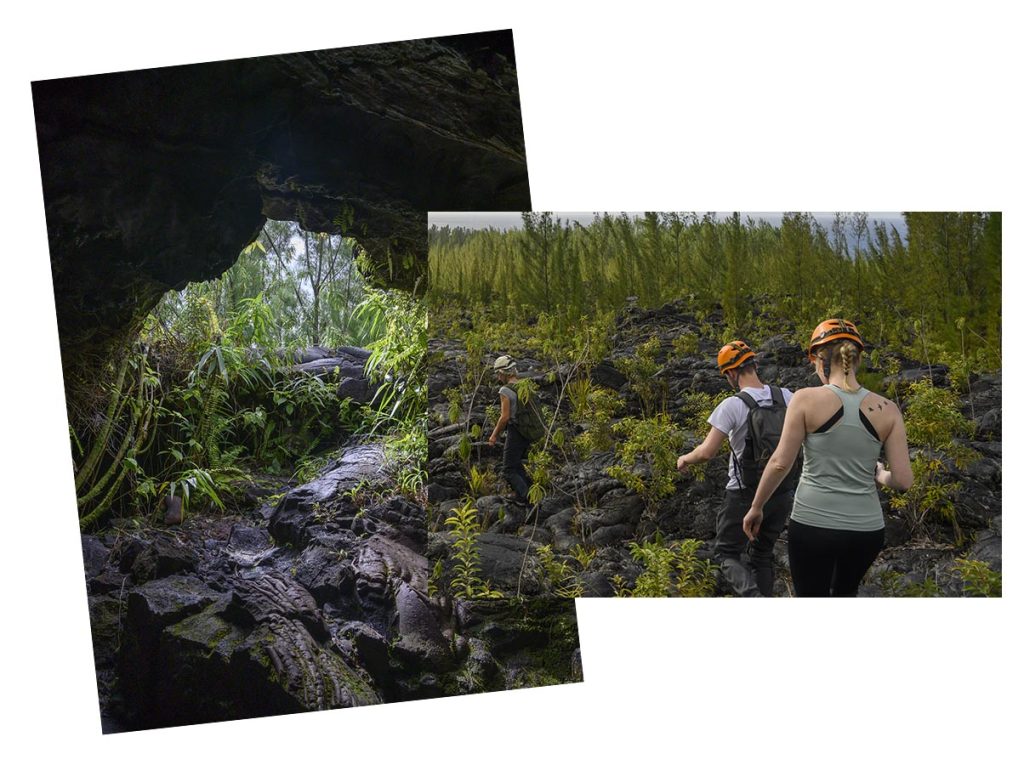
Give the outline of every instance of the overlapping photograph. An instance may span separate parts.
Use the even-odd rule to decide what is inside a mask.
[[[999,213],[435,213],[430,215],[428,516],[434,586],[467,597],[855,596],[997,596],[1001,594],[1001,217]]]
[[[504,31],[37,82],[33,91],[101,718],[106,733],[579,681],[582,673],[573,603],[458,602],[433,589],[429,578],[425,500],[426,210],[433,207],[522,209],[530,203],[512,34]]]

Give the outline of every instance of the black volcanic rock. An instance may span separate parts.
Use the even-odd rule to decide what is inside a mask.
[[[267,218],[298,221],[305,229],[355,236],[375,266],[374,274],[391,284],[411,288],[426,272],[426,210],[522,210],[531,208],[511,31],[497,32],[33,82],[33,96],[59,329],[66,383],[72,395],[133,331],[166,291],[220,275],[258,234]]]

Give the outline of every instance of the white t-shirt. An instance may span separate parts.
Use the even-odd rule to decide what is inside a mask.
[[[734,394],[721,402],[709,416],[707,422],[727,436],[736,458],[729,457],[729,478],[726,489],[731,490],[740,490],[736,461],[742,458],[747,429],[748,406]],[[745,387],[741,389],[759,403],[771,401],[771,393],[769,384],[760,388],[754,387]],[[793,394],[790,390],[782,388],[784,401],[788,405]]]

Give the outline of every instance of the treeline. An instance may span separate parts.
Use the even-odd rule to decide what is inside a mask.
[[[234,265],[217,279],[189,284],[183,291],[169,291],[153,314],[167,328],[188,335],[198,329],[208,332],[210,320],[222,325],[249,300],[257,299],[266,306],[273,321],[264,330],[261,340],[279,348],[293,347],[363,345],[374,339],[371,318],[356,310],[366,295],[366,285],[353,252],[355,245],[352,239],[303,230],[293,221],[268,221],[256,241],[243,251]]]
[[[779,224],[734,213],[722,219],[713,213],[646,213],[641,216],[598,214],[589,225],[558,220],[550,213],[523,213],[523,229],[504,231],[431,228],[429,244],[429,285],[433,298],[484,305],[505,319],[546,312],[567,325],[600,310],[621,307],[630,298],[648,308],[685,296],[709,310],[722,307],[729,332],[741,336],[750,333],[759,313],[782,317],[799,329],[798,336],[825,316],[843,316],[857,322],[872,344],[906,348],[910,356],[954,355],[974,368],[1000,367],[1001,214],[977,212],[905,213],[906,238],[892,224],[870,219],[866,213],[836,213],[827,226],[808,213],[786,213]]]

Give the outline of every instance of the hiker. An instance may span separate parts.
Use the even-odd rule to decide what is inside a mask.
[[[737,340],[722,347],[717,356],[718,368],[736,394],[722,401],[708,417],[710,428],[703,442],[690,452],[678,457],[677,468],[682,474],[692,465],[704,463],[716,456],[724,440],[729,440],[730,457],[725,497],[717,516],[714,553],[726,582],[737,595],[748,597],[771,596],[774,583],[773,547],[784,526],[792,504],[796,473],[765,502],[771,511],[757,539],[749,543],[742,527],[743,518],[750,505],[768,454],[778,442],[785,419],[786,408],[793,394],[787,389],[764,384],[758,376],[755,352],[744,342]],[[749,566],[741,557],[749,551]]]
[[[788,532],[789,560],[796,596],[856,596],[860,582],[884,545],[884,521],[876,485],[906,491],[913,481],[902,414],[895,403],[860,386],[856,377],[865,343],[855,325],[841,319],[829,319],[819,324],[812,334],[807,355],[823,385],[798,391],[789,406],[780,445],[769,461],[743,525],[749,539],[757,539],[768,525],[776,526],[769,499],[781,475],[786,475],[803,445],[803,469],[795,496]],[[883,447],[889,470],[877,460]]]
[[[495,446],[502,432],[507,431],[503,457],[503,475],[511,486],[519,503],[529,504],[528,495],[530,484],[523,463],[532,442],[538,439],[538,427],[543,433],[543,424],[536,411],[536,403],[520,406],[517,393],[513,387],[519,380],[516,364],[508,355],[502,355],[494,362],[493,369],[501,386],[499,392],[501,404],[501,414],[488,441],[491,446]]]

